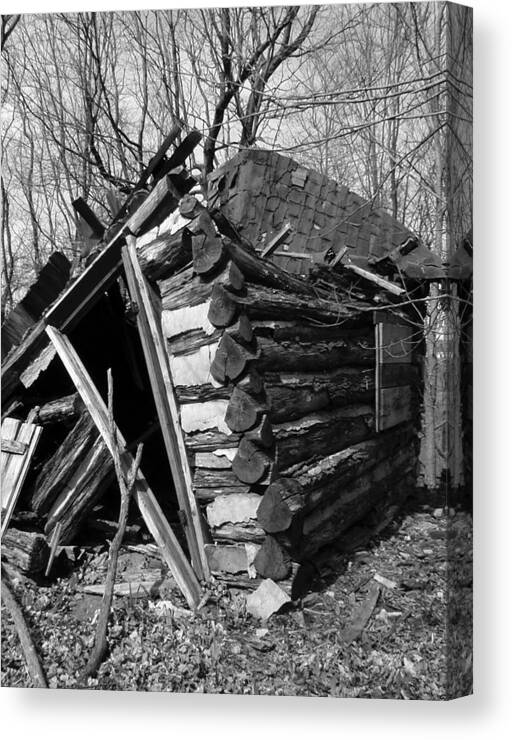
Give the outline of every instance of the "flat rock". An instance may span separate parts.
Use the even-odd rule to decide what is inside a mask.
[[[291,601],[290,597],[271,579],[265,579],[255,591],[247,597],[246,602],[247,611],[254,617],[265,621],[273,614],[277,612],[284,604]]]

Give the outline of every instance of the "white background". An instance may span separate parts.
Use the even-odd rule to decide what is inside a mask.
[[[356,700],[142,694],[1,689],[0,694],[0,721],[5,737],[52,739],[71,735],[75,740],[110,737],[167,738],[233,738],[301,738],[348,737],[355,740],[413,738],[417,740],[470,740],[486,736],[495,740],[510,736],[512,714],[510,634],[512,630],[510,556],[512,545],[511,487],[509,481],[512,464],[509,349],[512,338],[512,275],[510,255],[512,251],[512,171],[510,160],[512,76],[512,29],[510,0],[476,0],[468,3],[475,8],[475,248],[476,274],[475,445],[475,696],[449,703]],[[32,2],[24,0],[4,0],[1,12],[126,9],[170,7],[172,2],[151,1],[88,0],[73,4],[68,0]],[[176,6],[230,4],[234,2],[189,2]]]

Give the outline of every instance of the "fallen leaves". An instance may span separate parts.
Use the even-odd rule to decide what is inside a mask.
[[[289,611],[271,615],[264,627],[245,610],[245,593],[226,590],[222,585],[213,585],[200,611],[190,612],[176,588],[162,597],[115,600],[108,631],[109,655],[88,687],[95,689],[314,696],[423,699],[445,699],[448,693],[471,691],[471,522],[468,514],[434,517],[432,511],[410,510],[391,534],[365,545],[360,557],[333,557],[329,563],[331,574],[319,589]],[[74,579],[61,580],[44,587],[29,582],[18,585],[18,595],[52,687],[74,687],[87,656],[93,634],[91,623],[98,597],[85,604],[82,584],[98,583],[104,576],[104,558],[97,552],[81,563]],[[2,682],[4,686],[28,686],[28,682],[20,650],[7,615],[2,620]],[[345,639],[357,613],[368,618],[359,622],[356,639]],[[445,532],[449,526],[455,537],[432,536],[433,531]],[[129,559],[120,575],[121,583],[131,567]]]

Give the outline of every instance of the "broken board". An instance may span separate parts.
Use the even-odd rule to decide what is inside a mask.
[[[3,534],[8,525],[20,494],[35,450],[42,430],[41,426],[7,417],[2,421],[1,432],[1,485],[2,515],[1,534]]]

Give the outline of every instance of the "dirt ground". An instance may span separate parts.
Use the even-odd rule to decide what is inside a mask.
[[[206,604],[197,614],[189,611],[178,590],[166,578],[158,594],[115,599],[109,630],[109,654],[96,676],[81,687],[77,680],[91,650],[100,597],[84,594],[84,585],[103,580],[106,564],[106,550],[86,551],[71,574],[39,586],[28,580],[16,585],[15,592],[31,629],[50,687],[209,693],[257,694],[440,700],[472,693],[472,567],[471,514],[462,508],[438,509],[413,496],[392,522],[362,547],[330,554],[318,567],[312,592],[262,624],[245,611],[243,593],[215,585]],[[6,608],[2,608],[2,686],[30,687],[18,640]],[[124,552],[118,580],[129,580],[138,569],[162,565],[138,553]],[[370,618],[361,629],[361,613]]]

